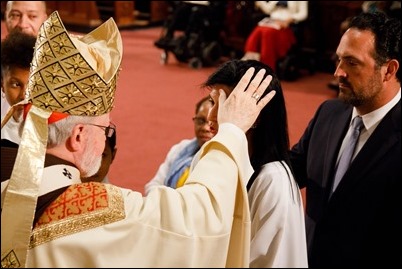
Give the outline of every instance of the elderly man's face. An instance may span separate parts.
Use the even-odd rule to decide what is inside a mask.
[[[110,114],[108,113],[103,115],[96,118],[93,123],[89,124],[84,124],[83,129],[84,140],[85,146],[78,164],[80,167],[81,172],[81,176],[85,178],[90,177],[96,174],[101,166],[102,162],[102,155],[104,151],[105,147],[106,135],[105,130],[110,124]]]

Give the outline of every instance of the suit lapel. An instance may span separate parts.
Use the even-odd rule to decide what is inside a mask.
[[[390,110],[388,114],[384,117],[355,158],[347,172],[345,174],[334,194],[336,197],[336,193],[345,191],[347,189],[356,184],[361,180],[364,180],[365,175],[369,173],[374,164],[379,162],[389,150],[393,148],[400,138],[395,130],[399,128],[400,132],[400,101],[394,108]]]

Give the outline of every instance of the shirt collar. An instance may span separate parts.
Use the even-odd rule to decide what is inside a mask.
[[[366,130],[371,134],[374,130],[376,127],[389,111],[400,101],[401,97],[401,87],[398,92],[392,100],[383,106],[373,111],[362,116],[363,123]],[[351,122],[358,114],[355,107],[353,107]]]

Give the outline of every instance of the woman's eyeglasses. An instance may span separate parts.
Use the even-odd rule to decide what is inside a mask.
[[[206,124],[207,123],[209,122],[204,118],[198,117],[193,117],[192,119],[195,124],[199,126],[202,126]]]

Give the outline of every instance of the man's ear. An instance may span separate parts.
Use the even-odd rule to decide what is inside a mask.
[[[399,68],[399,62],[397,60],[393,59],[391,60],[390,60],[386,66],[387,67],[386,69],[385,76],[385,80],[388,81],[394,76],[396,76],[396,73]]]
[[[80,124],[77,124],[73,129],[71,134],[66,143],[67,143],[66,147],[70,150],[76,152],[74,151],[78,151],[82,150],[83,146],[83,135],[84,125]]]

